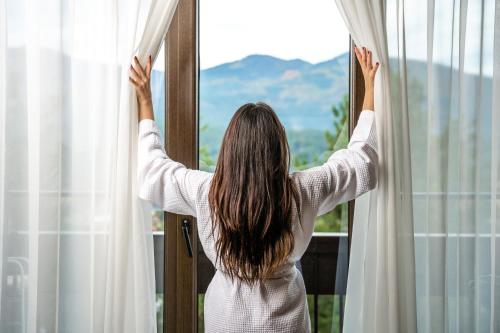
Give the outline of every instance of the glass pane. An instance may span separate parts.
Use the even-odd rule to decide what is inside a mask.
[[[224,132],[234,112],[244,103],[264,101],[273,107],[285,127],[291,151],[291,171],[304,169],[323,164],[333,151],[346,147],[348,141],[349,77],[349,35],[333,0],[319,0],[308,6],[303,1],[225,0],[214,2],[199,0],[200,49],[199,110],[200,119],[199,140],[199,165],[202,170],[213,171]],[[331,212],[317,218],[314,232],[329,232],[334,237],[346,237],[348,209],[346,204],[337,207]],[[334,304],[321,298],[322,315],[327,314],[321,322],[332,327],[339,321],[332,316]],[[200,295],[198,307],[199,329],[203,324],[203,296]],[[282,11],[286,5],[286,15]]]
[[[162,46],[158,55],[154,63],[151,78],[151,86],[155,121],[160,130],[163,140],[165,137],[165,72],[164,59],[165,55],[164,50],[164,46]],[[163,233],[164,229],[164,212],[156,207],[152,210],[153,231]]]
[[[198,331],[199,333],[203,333],[205,331],[204,328],[204,294],[198,294]]]
[[[338,333],[342,332],[342,327],[343,305],[346,297],[342,295],[319,295],[315,300],[314,295],[307,295],[309,307],[309,312],[311,320],[311,327],[313,332],[316,326],[318,332],[325,332]],[[318,312],[316,317],[314,313],[314,305],[316,301],[317,303]]]
[[[156,288],[157,291],[156,296],[157,324],[158,332],[163,332],[163,305],[164,301],[163,286],[164,280],[163,276],[164,262],[164,249],[163,245],[164,231],[164,212],[157,207],[153,207],[151,212],[152,216],[152,227],[154,238],[154,245]],[[165,71],[164,60],[165,56],[164,51],[164,46],[162,46],[158,55],[154,63],[151,78],[151,86],[155,121],[161,132],[162,138],[165,138]]]
[[[314,6],[305,6],[300,1],[286,1],[287,15],[280,15],[284,3],[280,1],[225,1],[209,4],[200,0],[200,120],[199,163],[202,170],[213,171],[224,131],[237,108],[247,102],[264,101],[272,106],[285,126],[291,150],[292,170],[301,170],[324,163],[333,151],[345,147],[348,141],[349,35],[333,1],[317,1]],[[347,232],[347,205],[340,205],[333,211],[317,219],[315,232]],[[253,17],[260,17],[259,22],[270,22],[254,24]]]

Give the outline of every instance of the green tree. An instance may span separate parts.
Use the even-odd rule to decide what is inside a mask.
[[[204,144],[199,147],[199,169],[205,171],[214,171],[215,167],[215,160],[211,155],[209,151],[209,147],[208,144]],[[200,133],[204,133],[209,131],[210,129],[208,124],[203,124],[205,125],[200,126]]]
[[[332,153],[335,151],[346,147],[348,142],[348,125],[349,103],[349,95],[346,93],[338,104],[332,106],[331,111],[333,118],[332,130],[327,130],[323,133],[327,144],[327,149],[317,161],[311,161],[316,165],[325,163]],[[336,207],[328,213],[318,217],[315,222],[315,232],[344,232],[347,224],[347,204],[343,204]],[[294,167],[298,170],[302,170],[312,166],[312,165],[303,159],[296,158],[294,161]]]
[[[334,151],[340,148],[338,144],[337,144],[342,137],[344,131],[347,127],[347,123],[349,108],[349,96],[350,95],[346,94],[337,105],[332,106],[331,110],[333,117],[333,127],[334,131],[326,130],[324,134],[328,147],[328,151]]]

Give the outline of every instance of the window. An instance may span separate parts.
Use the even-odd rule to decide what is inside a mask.
[[[181,0],[166,39],[166,130],[167,153],[173,158],[189,167],[210,171],[214,169],[223,133],[232,115],[238,107],[247,102],[265,101],[273,107],[285,126],[292,153],[292,171],[320,164],[335,150],[346,146],[352,128],[362,103],[362,81],[359,67],[350,55],[351,43],[334,3],[324,0],[307,9],[294,1],[222,1],[215,3],[202,0]],[[313,332],[328,330],[341,331],[347,278],[349,234],[353,204],[339,206],[334,212],[320,218],[312,240],[300,263],[307,291]],[[166,213],[165,249],[170,253],[165,258],[165,277],[163,284],[165,291],[165,331],[203,331],[203,297],[214,273],[213,266],[206,257],[197,239],[196,222],[191,218]],[[194,256],[189,257],[183,236],[182,221],[187,218],[191,222],[189,230]],[[288,7],[286,15],[282,15],[279,5]],[[250,25],[251,18],[259,17],[258,24]]]
[[[200,131],[199,136],[199,165],[202,170],[213,171],[224,131],[237,108],[247,102],[265,101],[274,108],[285,127],[291,150],[291,170],[301,170],[324,163],[334,150],[346,147],[348,141],[349,81],[349,35],[333,1],[326,0],[316,1],[313,6],[306,6],[300,1],[234,1],[226,0],[217,2],[199,1],[199,28],[200,59],[199,100]],[[316,232],[347,232],[347,204],[343,204],[317,219],[315,227]],[[280,15],[283,5],[287,10],[286,15]]]
[[[156,306],[157,314],[158,332],[163,332],[163,309],[164,297],[163,288],[164,252],[164,226],[165,214],[159,207],[153,207],[152,212],[152,226],[154,241],[154,249],[155,271],[157,290],[156,296],[157,308]],[[153,65],[151,77],[151,84],[155,122],[156,122],[160,130],[162,137],[165,138],[165,56],[164,47],[163,45]]]
[[[212,2],[201,0],[199,4],[199,54],[200,64],[199,87],[199,168],[209,172],[215,169],[218,152],[225,129],[237,108],[248,102],[264,101],[273,107],[285,127],[291,151],[291,171],[301,170],[324,163],[334,150],[347,147],[349,131],[349,54],[350,38],[334,2],[327,0],[316,1],[314,6],[305,6],[301,1],[265,1],[231,0]],[[317,290],[315,294],[309,294],[308,299],[313,328],[317,331],[340,331],[343,297],[332,293],[323,295]],[[342,233],[347,237],[348,223],[348,203],[338,206],[331,212],[317,218],[314,232]],[[198,295],[198,331],[203,333],[203,293]],[[326,264],[333,268],[338,257],[338,253],[325,256]],[[319,253],[309,257],[319,264]],[[316,281],[313,270],[308,271],[312,281]],[[204,285],[206,280],[202,275],[198,284]],[[279,15],[285,5],[287,15]],[[199,268],[208,266],[202,263]]]

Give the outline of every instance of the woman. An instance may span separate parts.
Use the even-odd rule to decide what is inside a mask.
[[[263,103],[242,105],[234,115],[225,133],[215,171],[211,173],[188,169],[180,163],[173,161],[166,155],[158,129],[154,123],[150,88],[151,56],[143,69],[136,59],[130,69],[130,80],[136,89],[139,106],[139,197],[153,202],[166,211],[184,215],[191,215],[197,218],[199,237],[207,256],[217,269],[205,295],[205,328],[207,332],[310,332],[310,322],[303,278],[294,264],[304,253],[312,236],[315,217],[331,210],[338,204],[352,199],[374,188],[376,184],[377,160],[373,105],[374,78],[379,64],[373,65],[371,51],[356,48],[355,53],[361,65],[365,82],[365,93],[363,109],[347,149],[337,151],[321,166],[289,174],[289,149],[284,129],[271,107]]]

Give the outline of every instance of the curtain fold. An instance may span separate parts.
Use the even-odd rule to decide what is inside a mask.
[[[138,108],[135,92],[128,80],[129,67],[124,65],[121,74],[121,94],[119,107],[117,140],[115,145],[116,167],[111,170],[110,176],[113,186],[110,192],[115,200],[112,213],[112,220],[120,223],[113,224],[110,241],[110,257],[107,261],[116,268],[108,270],[107,282],[111,287],[106,289],[107,315],[114,320],[106,320],[105,331],[130,332],[155,331],[150,323],[156,323],[153,242],[151,231],[151,206],[138,198],[137,169]],[[160,1],[151,1],[141,36],[135,44],[135,48],[132,52],[144,67],[150,54],[155,60],[177,6],[178,0]],[[129,56],[128,65],[133,60]],[[141,35],[135,30],[134,35]]]
[[[421,3],[414,1],[388,1],[388,11],[401,4],[411,16],[407,16],[404,24],[407,42],[404,49],[408,58],[402,60],[395,38],[397,26],[388,21],[389,55],[391,62],[404,61],[407,73],[407,91],[409,108],[415,236],[417,323],[420,332],[499,332],[497,307],[499,282],[497,247],[498,239],[496,210],[498,206],[498,112],[494,82],[499,70],[494,66],[499,50],[494,50],[495,34],[498,30],[498,16],[495,17],[495,0],[473,1],[428,1]],[[391,66],[391,75],[397,75]]]
[[[2,221],[4,220],[5,200],[5,154],[6,156],[5,147],[5,125],[6,103],[6,80],[5,75],[0,75],[0,239],[3,239],[4,227]],[[0,73],[6,73],[6,38],[7,34],[6,23],[6,5],[5,0],[0,0]],[[0,277],[3,277],[3,267],[2,263],[3,253],[3,247],[0,245]],[[3,283],[0,282],[0,300],[2,296]],[[2,311],[2,302],[0,302],[0,314]]]
[[[372,50],[374,57],[381,65],[375,81],[375,113],[376,117],[379,161],[378,185],[375,190],[357,199],[355,208],[351,249],[344,324],[344,332],[415,332],[417,328],[416,313],[412,207],[411,195],[412,191],[409,142],[408,113],[404,89],[397,91],[392,87],[386,28],[386,18],[393,20],[386,13],[386,2],[382,0],[359,1],[337,0],[336,2],[353,39],[358,46],[364,46]],[[398,66],[398,81],[405,83],[405,66]],[[403,27],[404,12],[402,7],[397,17]],[[404,47],[404,33],[401,31],[399,43]],[[397,95],[396,99],[391,97]]]
[[[149,54],[156,56],[177,5],[178,0],[70,1],[0,0],[0,332],[7,332],[156,332],[155,286],[150,206],[138,200],[136,178],[137,109],[135,93],[128,81],[128,69],[134,54],[144,64]]]
[[[490,231],[492,236],[490,246],[491,256],[490,261],[491,265],[490,288],[491,299],[490,302],[491,315],[490,320],[490,332],[500,332],[500,132],[499,128],[500,120],[500,0],[496,0],[495,3],[493,55],[493,91],[491,131],[492,135],[492,145],[491,149],[492,163],[491,175],[492,179],[491,184],[491,222]]]
[[[356,206],[346,306],[345,328],[347,332],[400,331],[440,332],[499,332],[500,328],[499,218],[499,149],[500,4],[498,0],[466,1],[407,1],[400,0],[352,2],[338,0],[355,41],[374,50],[384,68],[377,83],[381,87],[387,87],[387,93],[376,91],[376,111],[381,160],[380,181],[378,190],[356,202]],[[392,217],[395,211],[401,212],[395,221]],[[412,213],[414,224],[410,223]]]

